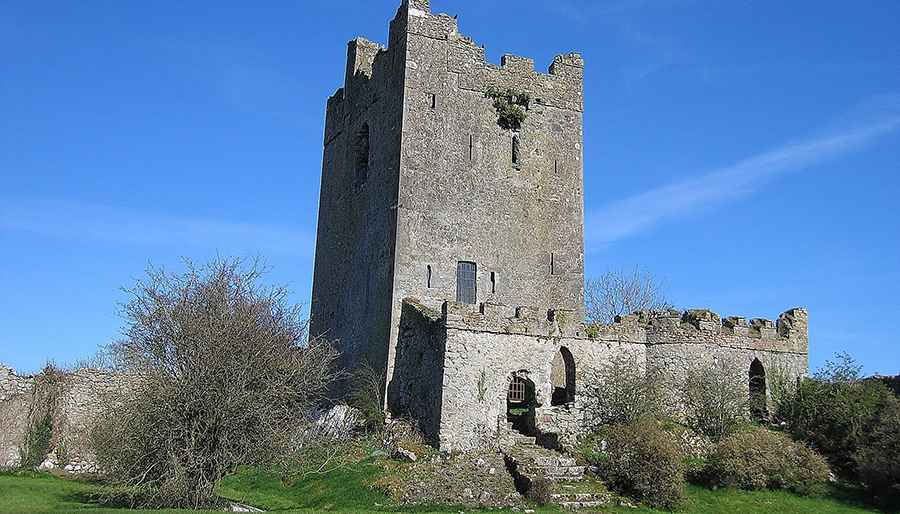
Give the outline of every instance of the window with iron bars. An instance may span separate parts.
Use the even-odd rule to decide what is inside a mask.
[[[508,393],[508,401],[511,403],[521,403],[525,401],[525,397],[526,385],[524,380],[518,377],[514,377],[510,383]]]

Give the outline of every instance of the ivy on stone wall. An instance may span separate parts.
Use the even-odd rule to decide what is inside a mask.
[[[520,128],[522,122],[527,116],[525,112],[530,101],[530,94],[510,88],[504,90],[490,85],[485,92],[485,97],[494,99],[493,106],[496,110],[498,115],[498,124],[501,128],[514,130]]]

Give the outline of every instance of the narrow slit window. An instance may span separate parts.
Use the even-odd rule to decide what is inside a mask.
[[[558,173],[558,160],[554,160],[554,173]]]
[[[473,136],[471,135],[469,136],[468,147],[468,157],[470,161],[472,160],[473,156]]]
[[[476,304],[476,264],[473,262],[459,261],[457,269],[457,302]]]
[[[430,265],[427,266],[426,274],[426,278],[427,288],[431,288],[432,287],[431,283],[432,277],[432,269]]]
[[[432,93],[430,96],[430,107],[431,109],[435,109],[436,107],[436,94]]]
[[[357,138],[355,152],[355,180],[357,184],[365,183],[368,177],[370,145],[369,138],[369,127],[365,122],[357,134]]]
[[[495,272],[492,271],[490,274],[491,292],[492,294],[496,293],[496,277]]]
[[[518,167],[520,163],[520,146],[519,139],[518,135],[514,135],[512,139],[512,147],[511,156],[512,164],[516,167]]]
[[[550,274],[553,275],[555,274],[555,254],[551,252],[550,256],[550,260],[549,264]]]

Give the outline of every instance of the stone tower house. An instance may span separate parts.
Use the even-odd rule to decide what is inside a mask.
[[[385,405],[392,414],[414,418],[430,443],[444,451],[502,446],[524,435],[549,445],[564,445],[593,427],[603,410],[592,397],[598,374],[623,358],[643,368],[664,370],[674,406],[687,376],[707,366],[725,367],[729,382],[749,396],[748,416],[765,416],[770,398],[766,375],[792,379],[808,373],[808,318],[804,308],[788,310],[776,320],[724,317],[708,310],[633,313],[607,325],[584,325],[582,110],[582,61],[579,54],[556,55],[547,73],[537,72],[531,59],[505,54],[499,66],[484,61],[484,49],[458,32],[455,18],[430,12],[429,0],[404,0],[391,23],[387,48],[358,37],[349,43],[345,85],[328,99],[310,331],[337,341],[341,365],[350,372],[365,362],[384,377]],[[341,383],[334,392],[340,396],[350,384]]]
[[[458,32],[456,19],[444,14],[431,14],[428,0],[404,0],[390,26],[387,48],[361,38],[349,42],[345,84],[328,100],[310,331],[339,341],[344,366],[351,370],[364,361],[392,376],[403,298],[414,298],[429,308],[439,309],[445,301],[458,301],[491,309],[502,305],[563,309],[583,314],[582,61],[579,54],[557,55],[546,74],[535,71],[533,60],[505,54],[499,67],[485,61],[483,48]],[[502,118],[495,104],[497,99],[508,100],[526,116],[519,124]]]

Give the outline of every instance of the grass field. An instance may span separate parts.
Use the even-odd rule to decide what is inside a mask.
[[[476,512],[480,510],[440,505],[418,506],[392,506],[383,495],[367,487],[365,483],[375,477],[378,472],[376,466],[366,465],[365,460],[360,466],[339,469],[323,474],[312,474],[290,478],[253,469],[246,470],[222,481],[219,490],[221,495],[273,512],[453,512]],[[860,505],[864,499],[834,488],[827,498],[801,497],[782,491],[749,492],[736,490],[712,490],[688,485],[687,503],[675,512],[690,514],[722,513],[727,514],[785,513],[790,514],[850,514],[880,512]],[[93,514],[112,514],[149,512],[145,510],[103,507],[91,502],[91,497],[104,490],[103,486],[89,482],[34,472],[14,473],[0,473],[0,514],[30,514],[87,512]],[[599,512],[644,514],[667,512],[657,510],[616,505],[602,508]],[[158,513],[187,513],[216,512],[165,509],[152,511]],[[534,507],[537,513],[561,512],[553,507]],[[494,512],[511,509],[481,509]]]

